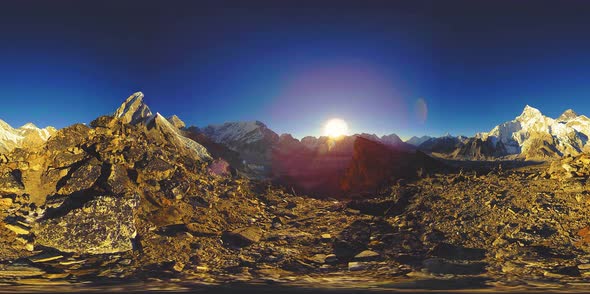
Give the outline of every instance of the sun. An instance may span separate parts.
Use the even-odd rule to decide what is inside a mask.
[[[347,123],[343,120],[338,118],[333,118],[335,119],[331,119],[325,124],[324,129],[324,135],[328,136],[332,138],[337,138],[346,135],[348,132],[348,127]]]

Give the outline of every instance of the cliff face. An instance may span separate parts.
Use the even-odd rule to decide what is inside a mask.
[[[353,142],[335,142],[332,149],[325,151],[318,148],[314,149],[304,148],[286,148],[280,145],[275,150],[273,156],[273,170],[275,177],[281,184],[293,187],[297,191],[321,197],[349,198],[363,194],[375,194],[380,188],[397,179],[412,179],[443,166],[440,162],[419,151],[412,150],[402,147],[384,144],[362,136],[355,136]],[[289,140],[281,140],[287,145]]]
[[[341,192],[350,196],[357,196],[365,194],[375,194],[377,191],[393,181],[400,179],[413,179],[434,171],[443,168],[443,164],[419,151],[406,151],[379,143],[365,138],[359,137],[355,141],[352,159],[340,183]]]

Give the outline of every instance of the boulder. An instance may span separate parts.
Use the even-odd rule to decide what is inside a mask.
[[[373,266],[374,264],[370,262],[349,262],[348,265],[348,269],[351,271],[355,271],[366,270]]]
[[[259,242],[262,237],[263,231],[259,227],[253,226],[249,226],[251,227],[246,227],[237,229],[229,232],[223,232],[222,239],[224,242],[234,246],[240,247],[244,247]]]
[[[133,247],[132,240],[136,235],[136,230],[134,222],[134,212],[138,202],[138,198],[124,198],[109,196],[99,196],[80,207],[73,209],[64,215],[54,218],[41,220],[33,228],[37,244],[57,249],[63,252],[70,252],[82,254],[103,254],[130,251]]]
[[[335,240],[333,245],[334,253],[339,257],[347,258],[351,258],[365,250],[367,246],[370,241],[370,235],[371,227],[369,223],[361,220],[357,220],[343,230],[338,236]]]
[[[25,188],[22,182],[22,176],[20,170],[15,170],[0,172],[0,193],[6,194],[10,194],[14,193],[17,194],[21,194]]]
[[[380,254],[374,251],[369,250],[365,250],[355,256],[354,259],[360,261],[366,261],[378,259],[380,256]]]
[[[486,254],[486,250],[482,249],[474,248],[469,248],[446,243],[441,243],[433,247],[432,254],[438,257],[449,259],[458,260],[480,260],[484,259]]]
[[[441,258],[431,258],[423,261],[423,265],[426,270],[431,273],[438,274],[470,275],[475,275],[484,273],[486,271],[485,268],[487,264],[482,262],[468,263],[459,263],[451,262]]]
[[[67,195],[75,192],[83,190],[88,189],[97,181],[101,174],[101,166],[99,161],[95,159],[94,159],[78,163],[76,167],[71,170],[67,175],[58,181],[57,186],[58,193],[63,195]]]

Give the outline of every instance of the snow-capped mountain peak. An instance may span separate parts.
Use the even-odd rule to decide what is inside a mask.
[[[0,119],[0,130],[8,130],[13,129],[9,124],[4,121]]]
[[[265,124],[259,121],[247,121],[245,122],[232,122],[216,125],[208,125],[203,131],[217,143],[224,143],[226,144],[234,142],[240,142],[241,144],[248,143],[252,143],[261,140],[266,136],[270,134],[273,138],[274,141],[278,141],[279,135],[269,130]]]
[[[533,120],[537,121],[542,120],[545,118],[541,112],[541,111],[536,108],[526,105],[521,114],[516,119],[516,120],[521,122],[525,122]]]
[[[562,113],[557,119],[557,121],[564,122],[566,122],[576,118],[579,116],[576,112],[571,109],[568,109]]]
[[[544,115],[536,108],[526,105],[522,113],[513,120],[500,124],[487,133],[481,133],[476,136],[476,139],[480,139],[495,148],[494,153],[504,153],[504,155],[515,155],[526,158],[535,158],[558,157],[567,154],[576,154],[582,152],[586,145],[590,134],[590,119],[585,119],[577,115],[572,109],[566,110],[557,120]]]
[[[48,140],[47,139],[57,130],[52,127],[48,127],[41,129],[36,126],[32,123],[28,123],[17,129],[14,128],[4,121],[0,120],[0,152],[9,152],[16,148],[23,148],[29,146],[37,146]]]
[[[421,145],[423,143],[432,138],[433,137],[428,136],[416,137],[418,136],[414,136],[412,137],[406,141],[405,142],[416,147]]]
[[[19,128],[20,129],[31,129],[35,130],[39,129],[36,125],[30,122],[28,123],[27,123]]]
[[[395,145],[403,143],[403,142],[399,136],[397,134],[393,133],[388,135],[383,135],[380,139],[381,142],[387,145]]]

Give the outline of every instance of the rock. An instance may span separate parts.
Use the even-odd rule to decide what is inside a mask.
[[[576,243],[580,246],[580,245],[584,245],[586,246],[590,245],[590,226],[585,226],[587,227],[581,228],[582,229],[578,230],[577,235],[582,238]]]
[[[259,242],[262,237],[263,231],[259,227],[253,226],[241,228],[234,230],[230,232],[224,232],[222,236],[222,240],[226,243],[239,247],[243,247],[251,245],[251,244]]]
[[[423,261],[423,265],[426,270],[431,273],[440,274],[455,274],[459,275],[480,274],[485,272],[485,268],[486,264],[481,262],[473,263],[455,263],[449,262],[441,258],[431,258]]]
[[[357,254],[366,249],[367,246],[370,240],[369,232],[371,231],[371,225],[365,221],[357,220],[343,230],[338,236],[333,245],[334,251],[337,256],[345,258],[349,258],[353,257]]]
[[[180,262],[175,262],[172,268],[174,271],[178,272],[182,272],[184,269],[185,268],[185,264]]]
[[[97,181],[101,174],[101,166],[99,160],[93,159],[86,162],[80,162],[77,167],[72,169],[65,177],[60,180],[57,184],[58,193],[63,195],[67,195],[75,192],[83,190],[88,189]]]
[[[26,250],[31,252],[34,251],[34,244],[32,243],[27,243],[25,246],[25,248]]]
[[[15,224],[5,224],[5,227],[19,235],[27,235],[30,233],[29,229],[23,226]]]
[[[114,116],[120,120],[124,123],[129,123],[134,124],[143,121],[152,115],[152,113],[147,105],[143,101],[144,95],[140,92],[136,92],[126,99],[126,100],[116,111]]]
[[[171,116],[166,119],[175,127],[179,129],[185,128],[186,126],[186,125],[178,116],[174,115]]]
[[[107,184],[110,191],[115,194],[123,194],[129,189],[130,181],[127,171],[123,165],[112,165],[110,168],[110,172],[109,176],[107,180]]]
[[[355,260],[366,261],[372,260],[376,259],[380,257],[380,254],[376,252],[369,250],[365,250],[358,254],[354,257]]]
[[[28,259],[35,263],[42,263],[57,260],[63,258],[64,256],[60,254],[51,253],[47,252],[46,252],[30,257]]]
[[[324,264],[326,261],[326,257],[328,257],[324,254],[315,254],[315,255],[309,258],[309,261],[319,264]]]
[[[548,278],[559,279],[565,278],[566,276],[561,274],[553,273],[548,271],[544,271],[542,275]]]
[[[219,234],[218,232],[213,230],[207,226],[202,224],[196,223],[188,223],[190,224],[186,224],[186,227],[189,232],[195,235],[200,236],[214,236]]]
[[[170,178],[175,171],[175,167],[163,159],[155,157],[157,158],[147,159],[143,161],[138,165],[136,163],[136,167],[140,167],[143,172],[143,176],[147,179],[152,179],[158,181]]]
[[[576,276],[574,277],[580,276],[580,272],[577,266],[561,266],[553,269],[550,271],[556,274],[567,276]]]
[[[8,194],[14,193],[15,194],[22,194],[23,190],[25,189],[24,185],[22,181],[22,175],[21,170],[15,169],[13,170],[0,171],[0,192]]]
[[[128,251],[133,248],[131,239],[135,238],[136,232],[133,215],[138,202],[138,198],[125,197],[99,196],[86,203],[83,207],[73,209],[64,215],[39,221],[33,228],[36,238],[36,243],[45,246],[55,248],[63,252],[102,254]]]
[[[134,260],[130,259],[126,258],[128,259],[123,259],[117,263],[121,264],[119,265],[127,266],[131,265],[133,261]]]
[[[326,263],[330,263],[330,264],[338,262],[338,258],[337,255],[333,254],[330,254],[325,257],[325,261]]]
[[[321,240],[325,242],[331,241],[332,237],[330,234],[322,234],[321,236]]]
[[[178,208],[174,206],[169,206],[158,209],[150,214],[150,222],[154,224],[159,227],[181,224],[182,222],[183,215],[182,211]]]
[[[365,270],[370,268],[373,264],[374,263],[368,262],[349,262],[348,265],[348,269],[351,271]]]
[[[580,264],[577,266],[579,270],[590,270],[590,263],[586,263],[588,264]]]
[[[464,260],[481,260],[485,258],[486,251],[482,249],[470,248],[463,247],[445,243],[441,243],[434,247],[432,251],[432,254],[438,257],[449,259]]]
[[[188,202],[195,207],[198,207],[207,208],[211,207],[211,203],[201,196],[192,196],[188,198]]]
[[[45,274],[45,271],[35,267],[19,265],[0,265],[0,278],[7,278],[24,277],[28,277],[39,276]]]
[[[44,274],[42,277],[46,279],[51,279],[49,280],[58,279],[64,279],[66,278],[71,274],[67,273],[50,273],[52,274],[47,273],[49,274]]]
[[[0,198],[0,209],[4,209],[8,208],[13,204],[13,200],[10,198]]]

